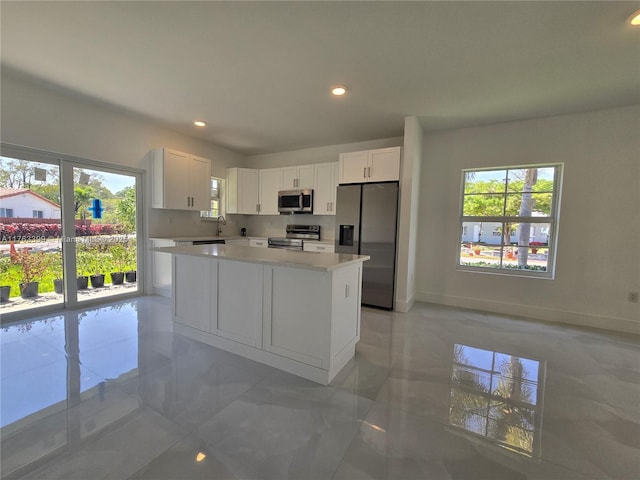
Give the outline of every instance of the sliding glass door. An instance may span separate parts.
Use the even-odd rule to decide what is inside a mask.
[[[137,275],[136,198],[136,176],[83,167],[73,166],[75,227],[76,237],[75,245],[77,298],[79,302],[116,295],[138,290]]]
[[[0,306],[0,313],[4,314],[31,309],[35,307],[60,305],[64,304],[63,251],[61,213],[60,164],[41,162],[2,156],[0,160],[0,287],[1,291]]]
[[[3,146],[0,161],[0,280],[1,291],[0,312],[7,319],[27,316],[41,310],[52,310],[89,302],[99,302],[104,298],[138,293],[141,289],[139,262],[138,224],[140,173],[126,168],[116,168],[88,161],[84,162],[22,148]]]

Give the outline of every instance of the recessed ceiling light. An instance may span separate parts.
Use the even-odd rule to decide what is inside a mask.
[[[193,122],[195,126],[202,127],[206,126],[206,122],[199,120],[197,120]]]
[[[345,86],[340,85],[332,87],[331,92],[334,96],[341,96],[345,95],[347,91],[347,87]]]
[[[206,454],[205,454],[202,452],[198,452],[196,456],[196,462],[201,462],[206,458]]]
[[[629,18],[629,23],[630,21],[631,25],[638,26],[640,26],[640,10],[638,10],[632,14]]]

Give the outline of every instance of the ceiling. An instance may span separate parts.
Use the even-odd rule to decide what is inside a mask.
[[[482,2],[128,2],[14,2],[1,1],[1,60],[4,73],[12,72],[70,94],[128,111],[167,127],[247,155],[402,136],[405,116],[418,115],[426,132],[640,103],[640,27],[632,27],[624,21],[640,6],[640,1],[628,2]],[[344,98],[331,97],[329,90],[333,84],[346,84],[350,90]],[[192,125],[194,119],[204,119],[208,125],[200,130]]]

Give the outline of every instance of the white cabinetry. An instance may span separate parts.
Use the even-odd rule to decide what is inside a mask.
[[[152,281],[153,293],[167,297],[171,297],[171,278],[172,274],[171,255],[167,253],[151,251],[152,265]],[[152,248],[163,247],[171,247],[176,245],[175,241],[167,239],[153,239],[150,242]]]
[[[235,239],[225,239],[225,244],[227,245],[240,246],[250,246],[250,242],[249,238],[239,238]]]
[[[227,191],[226,193],[227,207],[226,213],[230,214],[257,214],[259,207],[259,170],[240,168],[227,168]]]
[[[201,331],[212,332],[211,307],[212,278],[217,278],[217,262],[204,261],[199,257],[173,255],[173,304],[175,321]]]
[[[335,207],[336,193],[338,182],[338,162],[315,164],[314,204],[313,215],[335,215]]]
[[[314,165],[309,165],[286,167],[281,168],[282,174],[282,189],[287,190],[295,188],[306,189],[314,188],[314,180],[315,178]]]
[[[339,161],[339,184],[391,181],[399,181],[400,167],[401,147],[391,147],[382,149],[354,152],[340,154]]]
[[[316,243],[312,242],[308,242],[304,241],[303,244],[303,251],[313,252],[328,253],[335,253],[335,244],[323,243],[318,242]]]
[[[151,160],[152,192],[152,207],[157,208],[181,210],[210,210],[210,175],[211,168],[209,160],[185,153],[165,148],[153,150]]]
[[[278,215],[278,193],[281,189],[282,176],[282,172],[280,168],[275,168],[271,169],[263,169],[259,171],[259,195],[260,199],[259,204],[259,214],[264,215]]]
[[[213,262],[217,264],[217,288],[212,288],[209,294],[212,299],[212,333],[219,336],[254,347],[261,348],[262,344],[262,285],[263,267],[258,264],[224,261]],[[201,258],[200,262],[209,263]]]
[[[268,239],[264,238],[250,238],[249,241],[249,246],[251,247],[268,248]]]
[[[175,331],[214,346],[312,380],[327,385],[355,354],[355,346],[359,339],[362,263],[348,265],[328,271],[265,265],[241,261],[174,254],[174,291],[173,314],[176,325]]]

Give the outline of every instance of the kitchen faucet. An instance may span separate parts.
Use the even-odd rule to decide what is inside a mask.
[[[224,216],[222,215],[221,215],[217,217],[216,222],[216,236],[219,237],[222,232],[222,230],[220,227],[220,221],[222,218],[222,224],[225,225],[226,225],[226,220]]]

